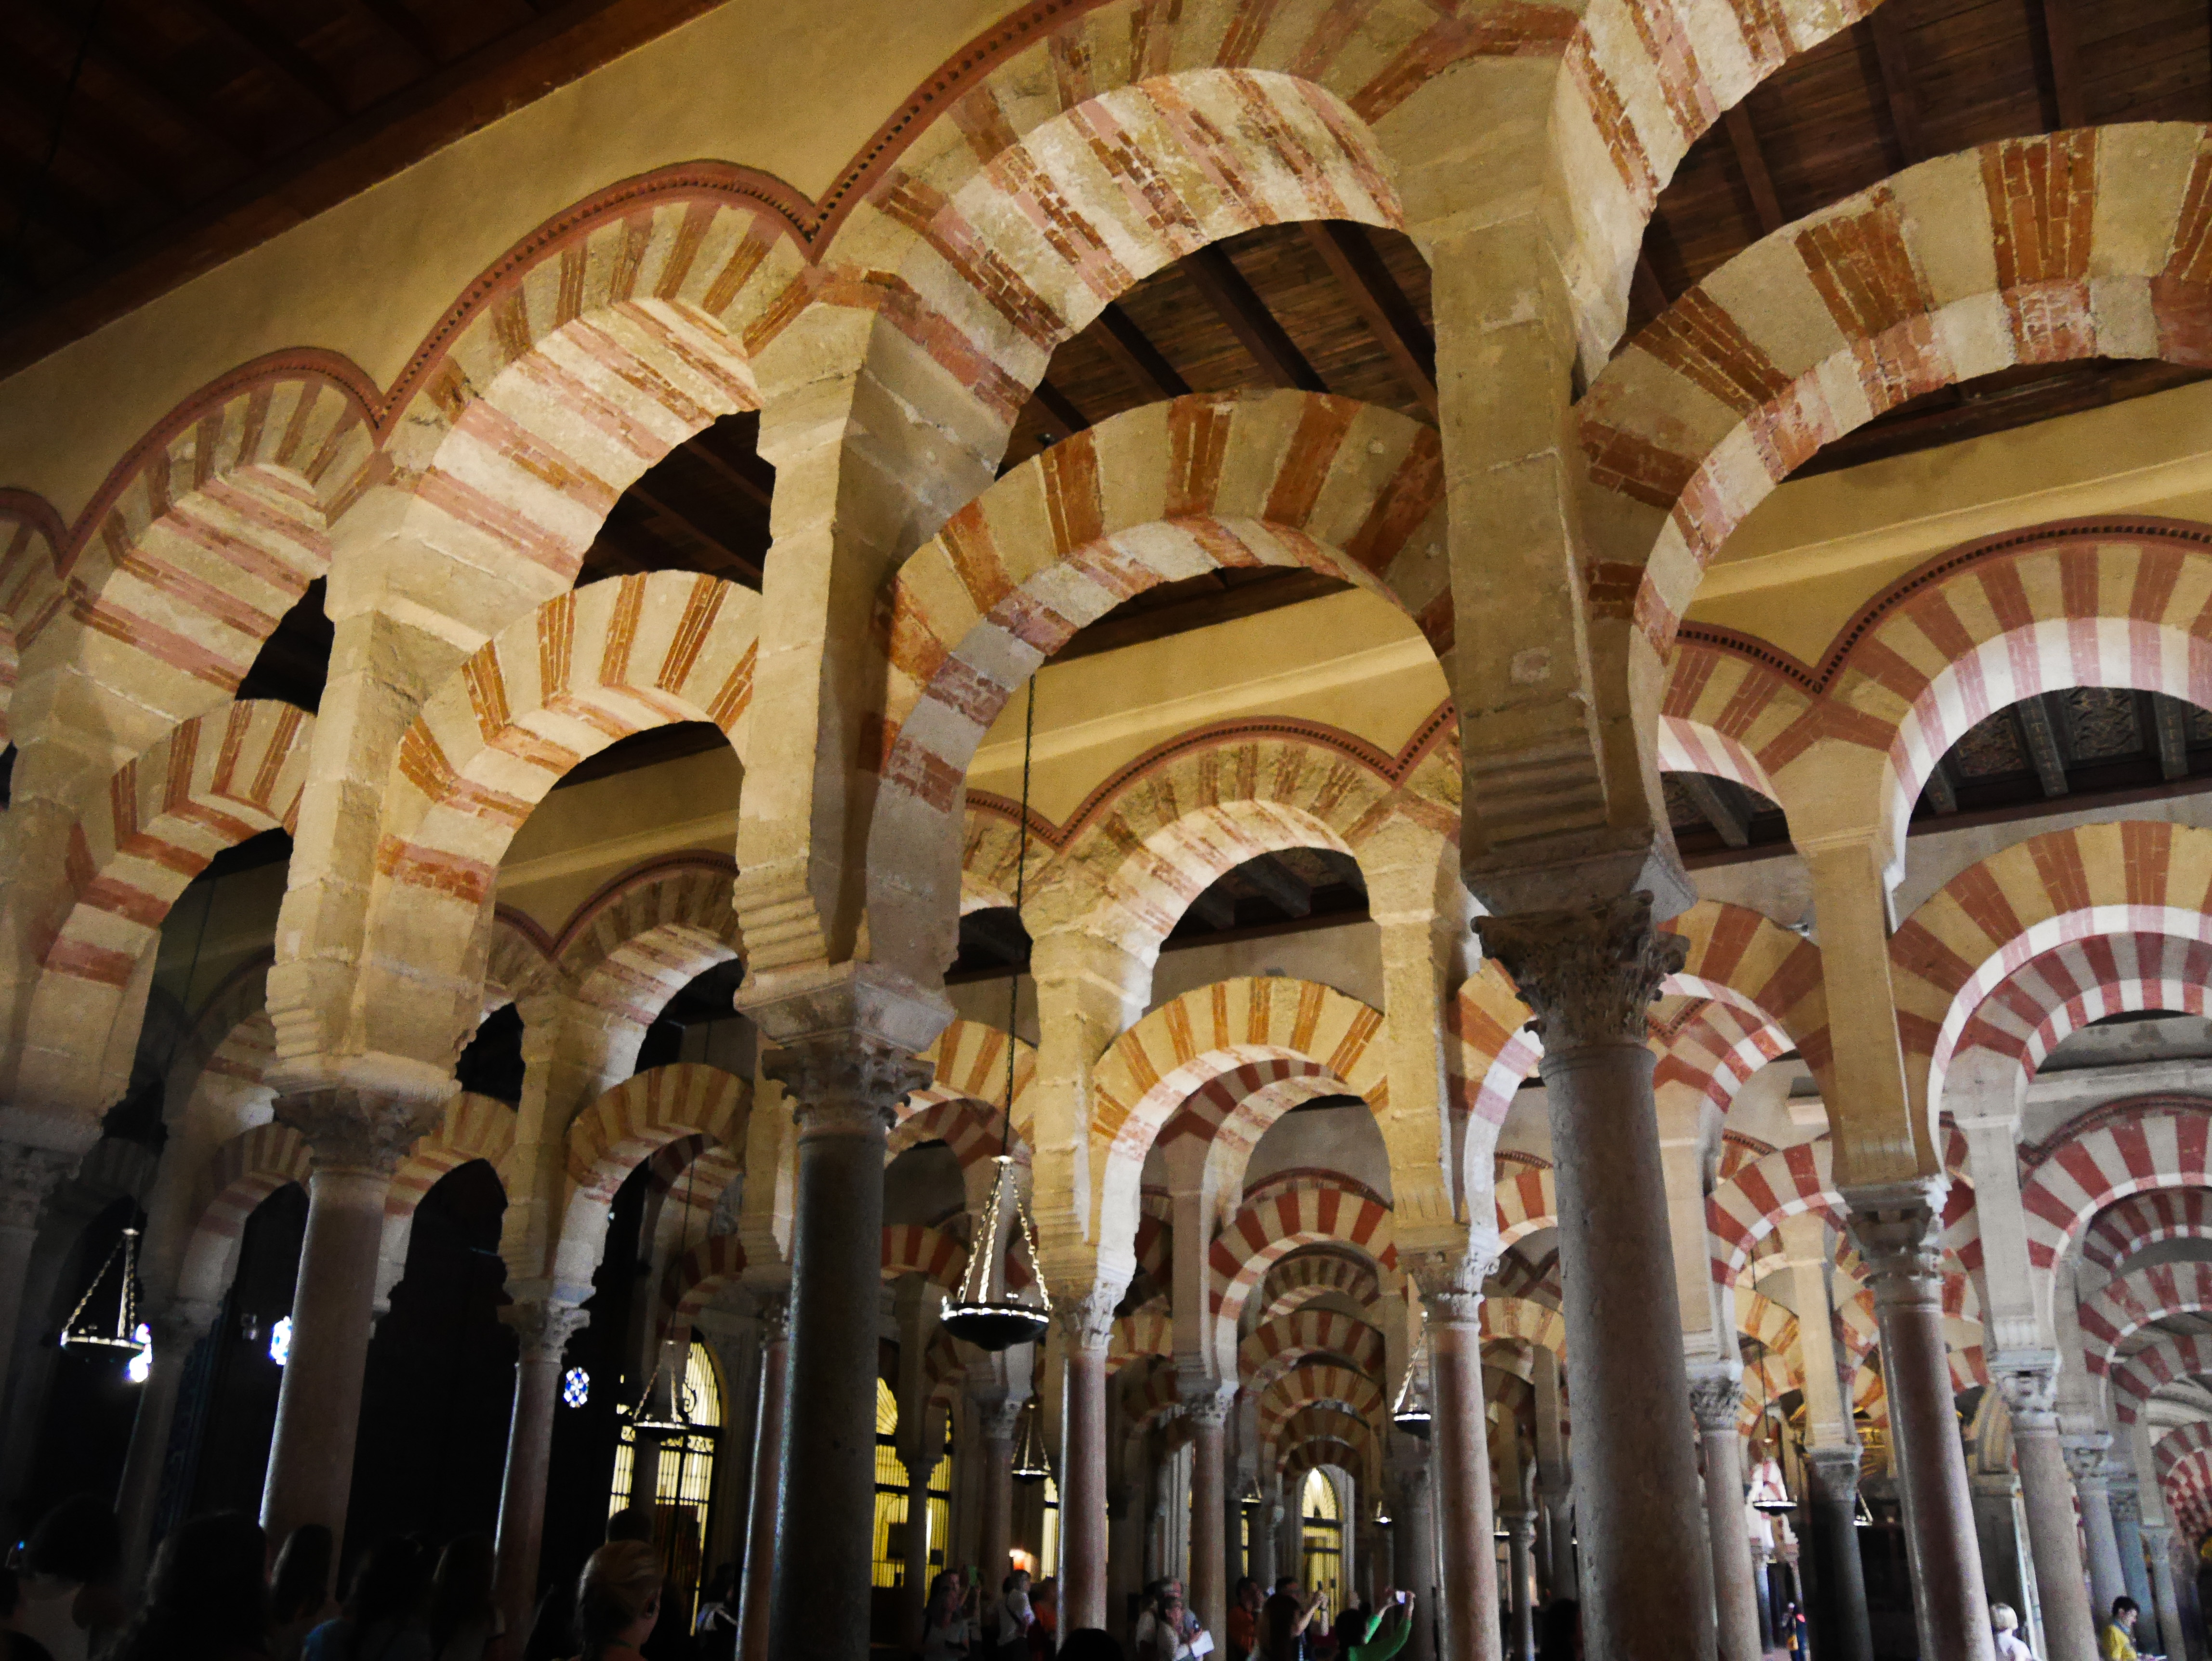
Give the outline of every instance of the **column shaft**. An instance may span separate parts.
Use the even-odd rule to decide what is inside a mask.
[[[1853,1447],[1806,1449],[1808,1533],[1814,1582],[1808,1609],[1814,1653],[1826,1661],[1872,1661],[1872,1641],[1856,1519],[1860,1453]]]
[[[117,1511],[124,1546],[123,1586],[134,1590],[140,1585],[148,1565],[151,1530],[181,1384],[194,1348],[209,1333],[216,1311],[212,1304],[182,1304],[153,1313],[149,1322],[154,1342],[149,1370],[140,1395],[118,1494]]]
[[[1022,1403],[1018,1398],[995,1393],[976,1396],[975,1408],[979,1433],[976,1451],[980,1522],[977,1561],[981,1574],[985,1609],[994,1597],[1000,1595],[1003,1580],[1010,1571],[1012,1491],[1012,1464],[1014,1433]]]
[[[743,1661],[767,1661],[769,1652],[771,1609],[777,1557],[776,1529],[781,1506],[788,1359],[787,1305],[777,1298],[767,1304],[763,1315],[763,1353],[748,1522],[741,1586],[738,1652]]]
[[[291,1315],[291,1346],[281,1387],[261,1510],[261,1525],[270,1538],[282,1542],[301,1524],[319,1523],[332,1530],[335,1552],[342,1550],[359,1415],[390,1166],[317,1163],[309,1179],[309,1209]]]
[[[1109,1538],[1107,1487],[1107,1335],[1110,1331],[1112,1304],[1089,1299],[1060,1313],[1066,1337],[1062,1425],[1062,1455],[1058,1479],[1060,1532],[1060,1617],[1061,1631],[1107,1628]]]
[[[1510,1605],[1512,1638],[1510,1652],[1515,1661],[1534,1661],[1534,1601],[1533,1597],[1534,1518],[1525,1512],[1509,1514],[1504,1519],[1509,1536]]]
[[[1395,1525],[1400,1533],[1398,1557],[1406,1587],[1416,1598],[1412,1632],[1401,1653],[1411,1661],[1437,1661],[1436,1633],[1441,1616],[1435,1571],[1436,1552],[1430,1471],[1425,1450],[1415,1446],[1394,1456],[1393,1469],[1397,1479],[1400,1499]],[[1496,1605],[1493,1596],[1486,1621],[1494,1627]]]
[[[2094,1618],[2100,1622],[2109,1615],[2114,1600],[2127,1594],[2103,1466],[2106,1437],[2083,1438],[2085,1445],[2066,1447],[2066,1457],[2075,1480],[2082,1532],[2087,1542]]]
[[[25,1299],[41,1214],[52,1191],[77,1162],[76,1156],[10,1141],[0,1141],[0,1404],[7,1404],[14,1374],[19,1329],[27,1315],[36,1319],[37,1310],[25,1311]]]
[[[1226,1581],[1227,1543],[1224,1536],[1225,1494],[1224,1422],[1231,1397],[1226,1392],[1187,1399],[1185,1412],[1192,1428],[1192,1470],[1189,1521],[1189,1583],[1186,1590],[1190,1609],[1225,1653],[1228,1591]]]
[[[1951,1388],[1942,1305],[1940,1195],[1921,1187],[1852,1196],[1851,1229],[1869,1266],[1891,1406],[1894,1457],[1914,1584],[1916,1620],[1922,1653],[1969,1661],[1990,1661],[1993,1643],[1963,1453]]]
[[[582,1311],[574,1305],[542,1300],[513,1305],[502,1312],[520,1338],[508,1448],[503,1476],[495,1543],[497,1602],[508,1632],[527,1632],[536,1601],[553,1426],[559,1399],[566,1342],[585,1319]]]
[[[1713,1572],[1719,1661],[1758,1661],[1761,1654],[1757,1589],[1746,1514],[1745,1486],[1738,1419],[1742,1396],[1741,1374],[1700,1375],[1692,1390],[1692,1413],[1698,1427],[1704,1459],[1705,1499]]]
[[[1498,1661],[1498,1607],[1486,1412],[1482,1384],[1480,1329],[1474,1316],[1480,1296],[1425,1289],[1431,1351],[1434,1455],[1437,1479],[1443,1585],[1449,1661]],[[1480,1269],[1472,1278],[1480,1287]]]
[[[2124,1486],[2116,1482],[2111,1485],[2111,1502],[2116,1540],[2126,1595],[2136,1603],[2139,1613],[2136,1636],[2137,1649],[2147,1653],[2164,1649],[2154,1628],[2156,1620],[2155,1601],[2148,1579],[2144,1554],[2138,1498],[2131,1482]]]
[[[2013,1410],[2013,1439],[2048,1656],[2045,1661],[2092,1661],[2097,1653],[2095,1630],[2078,1542],[2073,1494],[2047,1390],[2041,1412],[2016,1407]]]
[[[1576,1512],[1584,1569],[1581,1606],[1586,1652],[1622,1661],[1711,1661],[1715,1650],[1711,1555],[1699,1499],[1673,1251],[1659,1145],[1647,1011],[1662,980],[1682,963],[1683,942],[1653,932],[1649,897],[1637,896],[1575,910],[1479,920],[1484,946],[1509,972],[1540,1021],[1560,1223],[1559,1244],[1567,1329],[1566,1365],[1574,1412]]]
[[[885,1143],[890,1111],[902,1093],[927,1081],[927,1072],[874,1040],[840,1031],[783,1047],[766,1064],[793,1100],[797,1129],[790,1315],[769,1650],[781,1661],[864,1661],[869,1641],[869,1599],[859,1592],[872,1581],[876,1390],[880,1311],[879,1267]]]
[[[2144,1524],[2143,1531],[2148,1561],[2161,1641],[2168,1656],[2179,1657],[2185,1648],[2182,1620],[2176,1596],[2170,1547],[2172,1529],[2163,1524]]]

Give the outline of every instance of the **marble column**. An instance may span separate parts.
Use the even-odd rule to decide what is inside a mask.
[[[514,1400],[496,1530],[496,1600],[507,1632],[527,1632],[536,1602],[553,1427],[559,1403],[566,1343],[589,1318],[580,1306],[542,1295],[518,1301],[501,1310],[501,1317],[518,1333],[519,1343]]]
[[[1525,1512],[1507,1512],[1503,1520],[1508,1533],[1508,1552],[1510,1582],[1509,1594],[1511,1628],[1510,1654],[1514,1661],[1534,1661],[1534,1544],[1536,1527],[1534,1515]]]
[[[769,1651],[781,1661],[860,1661],[869,1647],[869,1599],[857,1593],[872,1581],[876,1393],[880,1299],[879,1268],[886,1137],[896,1102],[929,1080],[930,1070],[882,1040],[845,1028],[798,1039],[770,1053],[763,1070],[784,1085],[797,1124],[790,1313]],[[823,1588],[854,1589],[825,1597]]]
[[[1060,1515],[1060,1620],[1061,1631],[1106,1628],[1109,1600],[1108,1386],[1107,1355],[1117,1293],[1100,1287],[1080,1298],[1062,1298],[1055,1306],[1054,1317],[1063,1335],[1065,1359],[1061,1457],[1058,1477]]]
[[[1942,1182],[1848,1193],[1850,1231],[1864,1259],[1874,1298],[1890,1406],[1893,1457],[1913,1580],[1916,1624],[1922,1653],[1963,1661],[1990,1661],[1993,1640],[1949,1370],[1942,1302]]]
[[[744,1556],[741,1578],[738,1654],[742,1661],[768,1661],[777,1560],[776,1527],[782,1507],[783,1461],[788,1372],[788,1303],[787,1298],[772,1294],[763,1299],[761,1316],[762,1360]]]
[[[1108,1631],[1126,1639],[1129,1634],[1128,1614],[1130,1598],[1140,1591],[1142,1581],[1142,1513],[1137,1489],[1125,1482],[1109,1487],[1106,1495],[1109,1546],[1107,1559],[1108,1593],[1107,1618],[1100,1623]],[[1064,1630],[1076,1629],[1064,1620]]]
[[[0,1140],[0,1400],[13,1373],[18,1329],[25,1317],[24,1297],[41,1215],[52,1192],[79,1163],[79,1154]]]
[[[1431,1451],[1437,1479],[1437,1526],[1450,1661],[1497,1661],[1498,1596],[1486,1408],[1483,1387],[1479,1315],[1483,1281],[1493,1259],[1488,1250],[1454,1256],[1407,1253],[1407,1269],[1421,1293],[1429,1352],[1431,1398]]]
[[[310,1148],[309,1207],[291,1314],[291,1345],[282,1382],[261,1507],[260,1524],[270,1539],[281,1542],[301,1524],[318,1523],[332,1530],[335,1562],[342,1556],[386,1197],[398,1162],[442,1110],[442,1105],[349,1086],[338,1086],[283,1096],[276,1104],[276,1118],[301,1133]]]
[[[2142,1530],[2161,1642],[2169,1657],[2180,1657],[2185,1648],[2184,1630],[2175,1590],[2171,1551],[2172,1531],[2171,1524],[2144,1523]]]
[[[1182,1380],[1183,1415],[1192,1431],[1192,1467],[1189,1515],[1188,1606],[1201,1625],[1225,1651],[1228,1603],[1227,1544],[1223,1534],[1226,1488],[1224,1426],[1234,1401],[1234,1387],[1194,1376]]]
[[[1264,1593],[1271,1594],[1279,1574],[1277,1546],[1281,1527],[1282,1506],[1272,1498],[1264,1498],[1261,1505],[1254,1509],[1251,1518],[1251,1567],[1249,1573],[1259,1582]]]
[[[979,1524],[977,1558],[986,1600],[998,1593],[1011,1567],[1012,1482],[1011,1472],[1014,1438],[1023,1402],[1019,1396],[1000,1386],[970,1390],[977,1434],[973,1456],[976,1463]]]
[[[2136,1647],[2146,1653],[2165,1649],[2155,1629],[2156,1604],[2148,1578],[2144,1552],[2139,1497],[2132,1475],[2113,1474],[2108,1476],[2111,1511],[2126,1595],[2136,1602],[2139,1612]]]
[[[1826,1661],[1872,1661],[1872,1639],[1856,1520],[1861,1451],[1856,1445],[1849,1447],[1808,1447],[1804,1452],[1808,1541],[1814,1580],[1808,1613],[1814,1652]]]
[[[1574,1409],[1576,1507],[1583,1561],[1583,1628],[1587,1653],[1645,1661],[1713,1661],[1711,1554],[1701,1511],[1673,1254],[1658,1138],[1647,1013],[1663,979],[1683,963],[1682,940],[1654,930],[1650,897],[1640,894],[1573,910],[1479,919],[1484,951],[1499,960],[1537,1017],[1554,1154],[1569,1387]]]
[[[1727,1371],[1702,1371],[1693,1379],[1689,1397],[1704,1455],[1705,1500],[1713,1572],[1719,1661],[1759,1661],[1761,1655],[1757,1590],[1748,1530],[1739,1420],[1743,1396],[1741,1368]]]
[[[2058,1359],[2056,1354],[1997,1356],[1990,1369],[2008,1410],[2047,1654],[2042,1661],[2093,1661],[2097,1654],[2096,1635],[2077,1536],[2075,1498],[2061,1445],[2055,1408]]]
[[[118,1494],[117,1510],[125,1554],[121,1585],[135,1591],[143,1581],[150,1555],[150,1534],[172,1434],[179,1388],[194,1348],[210,1333],[219,1307],[211,1302],[179,1299],[146,1314],[153,1344],[148,1375],[142,1386]]]
[[[1405,1588],[1416,1597],[1413,1630],[1401,1653],[1410,1661],[1437,1661],[1435,1636],[1440,1615],[1434,1569],[1436,1553],[1430,1464],[1427,1449],[1403,1433],[1394,1433],[1390,1467],[1398,1494],[1395,1527],[1398,1532],[1397,1554]],[[1493,1594],[1483,1619],[1494,1630],[1496,1604]]]
[[[2080,1510],[2081,1530],[2087,1544],[2093,1618],[2100,1624],[2108,1617],[2114,1600],[2127,1594],[2111,1508],[2106,1459],[2111,1439],[2103,1433],[2063,1438],[2065,1463],[2074,1480]]]
[[[894,1636],[900,1646],[919,1641],[925,1619],[930,1570],[929,1478],[945,1443],[945,1413],[941,1407],[921,1411],[914,1457],[908,1462],[908,1504],[905,1529],[905,1580],[900,1602],[902,1630]]]

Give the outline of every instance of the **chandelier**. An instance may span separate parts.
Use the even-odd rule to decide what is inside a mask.
[[[1241,1491],[1238,1497],[1241,1506],[1247,1510],[1255,1509],[1264,1503],[1264,1497],[1255,1475],[1248,1469],[1244,1475]]]
[[[1032,1485],[1049,1479],[1053,1475],[1044,1445],[1041,1421],[1041,1402],[1033,1394],[1022,1409],[1010,1475],[1014,1482]]]
[[[667,1438],[688,1435],[699,1428],[690,1416],[691,1396],[686,1364],[669,1370],[668,1409],[655,1406],[656,1390],[665,1366],[665,1343],[654,1343],[654,1366],[637,1402],[624,1417],[635,1439],[641,1441],[648,1437]],[[679,1219],[679,1238],[674,1262],[680,1265],[688,1255],[688,1229],[696,1196],[696,1178],[698,1159],[695,1156],[686,1167],[684,1208]],[[588,1376],[584,1389],[588,1393]]]
[[[139,1317],[137,1304],[137,1227],[127,1226],[71,1311],[58,1338],[60,1348],[109,1351],[134,1359],[149,1349],[149,1333]],[[112,1322],[94,1308],[112,1272],[118,1279]]]
[[[1001,1149],[994,1160],[995,1169],[990,1195],[971,1242],[968,1262],[955,1296],[944,1303],[939,1321],[948,1335],[994,1354],[1038,1339],[1048,1324],[1051,1307],[1037,1260],[1032,1220],[1018,1193],[1011,1151],[1011,1129],[1016,1065],[1015,1029],[1018,1013],[1020,966],[1009,970],[1006,1059]],[[1024,900],[1036,678],[1029,682],[1024,736],[1014,910],[1018,919]],[[1036,1302],[1017,1296],[1006,1284],[999,1244],[1011,1211],[1033,1271]]]
[[[1391,1413],[1393,1423],[1401,1431],[1425,1439],[1431,1433],[1432,1417],[1428,1387],[1420,1360],[1418,1357],[1408,1367]]]

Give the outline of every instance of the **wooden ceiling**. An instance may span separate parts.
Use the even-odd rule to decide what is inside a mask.
[[[711,0],[12,0],[0,15],[0,374],[22,365],[710,8]]]

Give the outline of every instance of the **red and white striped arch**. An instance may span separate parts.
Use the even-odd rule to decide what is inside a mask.
[[[1174,1352],[1173,1323],[1164,1299],[1158,1299],[1116,1321],[1109,1335],[1106,1367],[1110,1376],[1133,1362],[1157,1357],[1171,1358]]]
[[[1655,1091],[1685,1091],[1710,1103],[1724,1116],[1741,1086],[1762,1068],[1795,1048],[1792,1041],[1771,1020],[1735,1004],[1712,999],[1676,1033],[1657,1062],[1654,1079]]]
[[[1258,1394],[1257,1412],[1259,1433],[1263,1442],[1276,1442],[1285,1424],[1296,1415],[1315,1406],[1330,1407],[1372,1424],[1380,1415],[1384,1404],[1381,1386],[1366,1373],[1315,1360],[1295,1366],[1276,1375]]]
[[[66,909],[51,921],[19,1062],[13,1098],[19,1105],[88,1115],[102,1111],[124,1092],[144,994],[131,989],[173,904],[216,855],[259,833],[294,825],[307,773],[313,719],[290,704],[258,701],[235,704],[180,724],[149,751],[122,767],[70,829],[64,867]]]
[[[696,1316],[723,1288],[739,1281],[746,1265],[745,1255],[735,1234],[705,1238],[679,1257],[671,1257],[660,1280],[655,1310],[654,1329],[660,1343],[687,1341]]]
[[[1268,1269],[1258,1295],[1257,1305],[1261,1321],[1271,1321],[1305,1308],[1317,1299],[1332,1295],[1343,1298],[1362,1310],[1373,1310],[1382,1299],[1381,1278],[1371,1259],[1331,1248],[1308,1248],[1286,1256]]]
[[[1340,1311],[1308,1306],[1260,1323],[1238,1345],[1238,1374],[1246,1390],[1262,1390],[1279,1373],[1311,1356],[1340,1357],[1358,1371],[1379,1378],[1386,1362],[1383,1335],[1375,1326]]]
[[[2212,1335],[2167,1332],[2125,1356],[2116,1356],[2108,1373],[2115,1415],[2123,1424],[2133,1424],[2145,1402],[2160,1387],[2212,1372]]]
[[[2141,1194],[2212,1187],[2212,1105],[2154,1098],[2133,1106],[2123,1104],[2071,1128],[2040,1151],[2023,1177],[2021,1194],[2026,1212],[2031,1266],[2048,1275],[2071,1244],[2107,1208]]]
[[[2143,1268],[2111,1280],[2079,1304],[2079,1323],[2085,1342],[2085,1364],[2093,1374],[2106,1375],[2112,1367],[2119,1348],[2130,1335],[2166,1316],[2212,1311],[2212,1263],[2186,1261]]]
[[[1992,992],[2027,964],[2063,946],[2103,936],[2151,935],[2212,943],[2212,920],[2205,898],[2212,891],[2212,831],[2161,822],[2120,821],[2087,824],[2028,838],[1986,858],[1951,879],[1905,921],[1891,939],[1892,979],[1914,1104],[1931,1113],[1940,1108],[1942,1079],[1969,1021]]]
[[[2049,1053],[2073,1032],[2108,1015],[2142,1010],[2204,1015],[2208,1009],[2207,983],[2212,983],[2212,942],[2160,934],[2103,934],[2064,943],[2025,963],[1997,985],[1971,1017],[1959,1036],[1958,1051],[1978,1047],[2019,1061],[2031,1077]]]
[[[2193,1540],[2212,1526],[2212,1424],[2200,1419],[2169,1430],[2153,1444],[2153,1457],[2163,1492],[2178,1520]]]
[[[1300,1247],[1324,1242],[1356,1248],[1371,1259],[1381,1273],[1395,1274],[1397,1261],[1389,1208],[1376,1196],[1340,1179],[1316,1177],[1300,1179],[1244,1204],[1225,1225],[1209,1249],[1209,1313],[1218,1360],[1224,1372],[1235,1365],[1237,1326],[1247,1302],[1275,1262]]]
[[[2112,1274],[2118,1274],[2128,1261],[2147,1248],[2166,1239],[2212,1238],[2212,1191],[2198,1188],[2148,1189],[2101,1209],[2082,1238],[2082,1256]]]
[[[957,514],[902,567],[891,595],[890,674],[880,785],[869,841],[871,934],[898,969],[928,984],[951,958],[960,888],[962,786],[977,745],[1014,690],[1079,629],[1153,586],[1223,569],[1306,567],[1376,593],[1449,640],[1443,562],[1425,556],[1444,534],[1441,453],[1434,431],[1394,413],[1324,395],[1279,392],[1255,395],[1196,395],[1127,411],[1048,448],[1006,475]]]
[[[226,1294],[234,1266],[240,1238],[248,1217],[267,1197],[289,1183],[306,1187],[312,1171],[307,1141],[289,1127],[271,1122],[245,1130],[216,1147],[210,1161],[209,1196],[188,1238],[178,1279],[179,1296],[216,1303]]]
[[[1483,1342],[1510,1342],[1547,1349],[1564,1360],[1565,1356],[1566,1330],[1563,1312],[1555,1305],[1526,1297],[1485,1296],[1479,1310],[1480,1333]]]
[[[568,1130],[566,1169],[570,1188],[555,1259],[555,1275],[563,1284],[588,1287],[604,1248],[609,1204],[631,1171],[671,1144],[692,1136],[726,1150],[741,1163],[750,1088],[745,1081],[721,1070],[698,1063],[675,1063],[643,1072],[606,1092],[577,1116]]]

